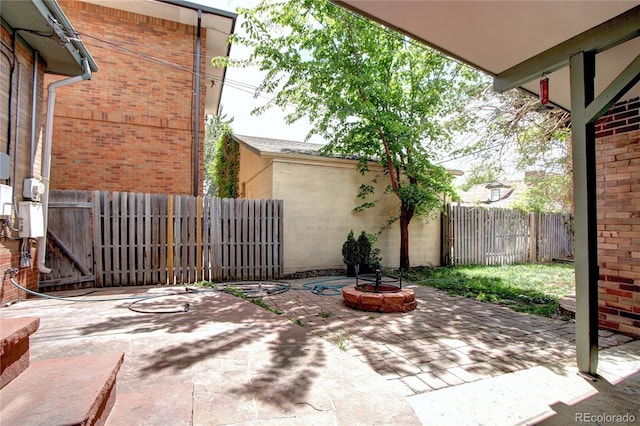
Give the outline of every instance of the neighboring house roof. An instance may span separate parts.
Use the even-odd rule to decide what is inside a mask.
[[[306,156],[310,156],[325,160],[345,162],[351,162],[356,161],[360,158],[353,156],[346,157],[335,155],[324,155],[320,153],[321,148],[326,144],[322,144],[258,137],[233,134],[230,136],[238,142],[242,144],[257,155],[264,157],[283,156],[289,157],[294,156],[299,157]],[[464,173],[459,170],[447,169],[448,172],[455,176],[460,176]]]
[[[317,156],[321,155],[319,151],[324,145],[320,144],[301,142],[286,140],[240,135],[233,134],[232,138],[238,142],[243,144],[248,148],[258,155],[263,156],[266,154],[299,154]]]
[[[334,163],[352,163],[360,159],[356,156],[325,155],[320,153],[321,148],[326,144],[321,144],[277,139],[240,135],[232,134],[232,138],[245,146],[257,155],[264,157],[272,157],[287,158],[291,161],[308,161],[311,156],[314,161],[330,161]]]
[[[71,23],[55,0],[24,0],[22,1],[3,1],[0,10],[2,19],[27,42],[33,50],[37,51],[45,64],[47,73],[71,76],[81,75],[85,73],[83,62],[85,58],[92,72],[96,72],[98,67],[83,43],[76,35]]]
[[[468,191],[459,191],[458,194],[461,199],[461,204],[466,205],[485,205],[491,207],[507,208],[512,206],[515,202],[519,201],[525,190],[527,185],[522,181],[505,181],[501,182],[496,181],[487,183],[473,185]],[[495,196],[497,190],[497,198]]]

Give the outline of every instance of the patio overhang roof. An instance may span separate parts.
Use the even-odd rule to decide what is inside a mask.
[[[578,369],[584,374],[596,376],[598,359],[598,285],[596,161],[595,121],[615,103],[640,97],[640,1],[549,1],[533,0],[511,1],[417,1],[395,0],[374,1],[358,0],[329,0],[392,28],[494,76],[494,89],[503,91],[516,87],[538,95],[540,77],[549,77],[549,97],[551,102],[570,111],[572,116],[572,150],[574,190],[576,297],[576,346]]]
[[[88,51],[82,41],[74,37],[73,27],[56,1],[48,0],[26,0],[22,1],[4,1],[0,7],[3,25],[7,25],[13,31],[19,31],[19,36],[33,49],[37,51],[46,65],[45,72],[55,74],[73,76],[84,74],[83,59],[86,59],[92,72],[98,71],[98,67]]]
[[[544,1],[536,0],[514,1],[421,1],[399,0],[372,1],[358,0],[338,0],[334,2],[412,37],[450,56],[494,76],[494,86],[498,92],[518,87],[536,95],[540,92],[538,80],[544,75],[549,78],[550,102],[570,111],[571,104],[569,84],[569,57],[579,51],[596,50],[597,54],[595,85],[596,95],[604,91],[640,53],[640,1]],[[629,99],[640,96],[640,84],[635,84],[621,99]]]

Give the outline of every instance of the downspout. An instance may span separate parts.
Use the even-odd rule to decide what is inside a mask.
[[[42,197],[42,208],[44,216],[43,226],[44,230],[44,236],[38,239],[38,261],[38,270],[42,273],[50,273],[52,270],[45,266],[45,259],[48,218],[48,202],[51,161],[52,139],[55,99],[55,92],[57,88],[91,79],[92,73],[87,59],[83,58],[83,63],[84,74],[72,77],[51,83],[48,87],[48,92],[46,116],[46,121],[42,159],[42,178],[45,188]]]
[[[194,170],[194,189],[193,191],[196,198],[199,194],[199,150],[200,108],[200,94],[201,64],[201,24],[202,12],[199,8],[196,15],[198,16],[197,23],[196,43],[195,68],[195,102],[194,135],[194,146],[195,150],[194,157],[194,161],[195,165]]]
[[[13,150],[14,158],[13,179],[10,184],[14,187],[13,194],[13,208],[17,215],[17,198],[16,189],[18,170],[19,148],[20,111],[21,103],[21,80],[22,76],[21,65],[18,61],[17,66],[17,73],[16,104],[15,132],[14,137],[14,145]]]
[[[33,82],[32,89],[31,121],[30,150],[30,166],[29,177],[32,178],[34,177],[34,164],[36,141],[36,127],[37,105],[37,90],[39,59],[39,55],[36,49],[34,57]]]

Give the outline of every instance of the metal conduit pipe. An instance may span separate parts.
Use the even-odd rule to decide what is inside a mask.
[[[195,86],[194,137],[194,174],[193,191],[196,198],[199,194],[199,154],[200,112],[200,94],[201,90],[200,86],[201,72],[201,28],[202,10],[198,9],[197,14],[196,52],[195,59]]]
[[[42,160],[42,177],[45,189],[42,195],[42,208],[44,216],[44,236],[38,239],[38,257],[37,261],[38,265],[38,270],[42,273],[50,273],[52,270],[45,266],[45,260],[48,217],[48,203],[51,162],[52,139],[55,99],[55,92],[57,88],[91,79],[92,73],[87,59],[83,57],[82,61],[84,74],[72,77],[51,83],[48,87],[45,133]]]

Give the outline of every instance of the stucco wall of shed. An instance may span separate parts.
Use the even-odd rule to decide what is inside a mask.
[[[246,149],[241,149],[240,185],[246,178],[247,198],[265,198],[258,195],[269,194],[267,190],[252,190],[248,188],[267,188],[270,184],[264,181],[271,177],[272,187],[271,198],[284,200],[284,274],[319,269],[345,268],[342,258],[341,247],[351,229],[357,237],[362,230],[374,234],[387,223],[388,218],[398,212],[399,207],[396,196],[382,195],[388,182],[380,169],[373,169],[370,175],[363,176],[356,170],[354,161],[307,157],[309,159],[278,157],[270,158],[268,166],[254,153]],[[440,227],[438,219],[429,221],[417,216],[410,225],[410,252],[412,265],[438,265],[440,258]],[[383,267],[399,267],[400,225],[396,222],[381,234],[374,247],[380,248]],[[364,183],[369,184],[374,176],[379,176],[375,195],[381,199],[377,207],[358,213],[352,211],[360,202],[356,197],[359,186]]]
[[[270,158],[262,158],[251,151],[243,145],[239,146],[240,167],[238,176],[239,184],[239,194],[241,198],[258,199],[273,199],[273,173],[272,162]]]

